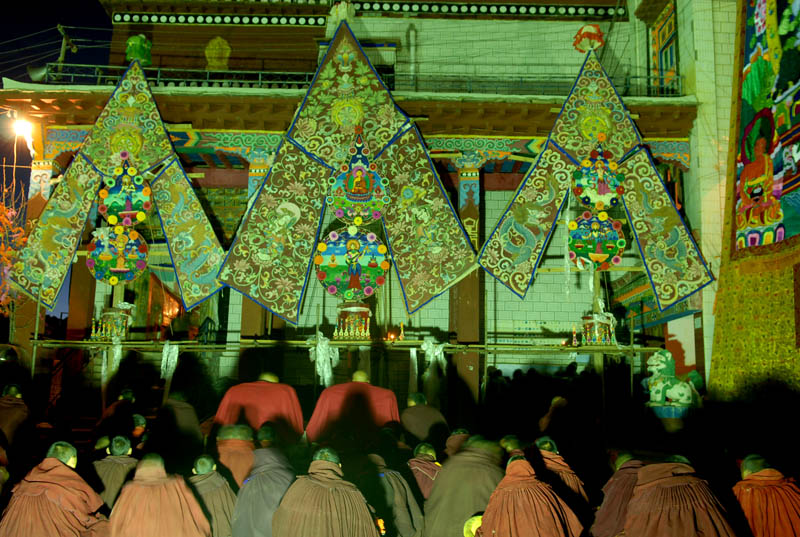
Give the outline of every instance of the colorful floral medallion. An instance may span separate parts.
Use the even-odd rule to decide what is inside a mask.
[[[622,255],[627,244],[626,240],[623,234],[621,222],[611,219],[605,211],[601,212],[597,215],[593,215],[590,211],[585,211],[583,214],[568,224],[569,233],[568,246],[570,260],[578,266],[582,268],[592,264],[596,270],[606,270],[613,265],[619,265],[622,260]]]
[[[617,173],[618,165],[613,159],[613,155],[599,147],[591,152],[590,156],[581,162],[581,169],[573,172],[573,192],[583,205],[599,211],[618,206],[620,197],[625,191],[621,184],[624,179],[623,175]]]
[[[142,236],[137,231],[119,225],[112,227],[99,228],[93,231],[93,240],[88,246],[87,266],[94,277],[111,285],[132,282],[142,274],[147,265],[148,247]]]
[[[373,232],[363,233],[353,225],[348,228],[331,232],[318,243],[314,261],[318,281],[323,285],[328,293],[349,301],[360,301],[373,295],[376,289],[385,283],[385,279],[391,265],[387,258],[388,249]]]
[[[120,224],[124,226],[131,226],[143,221],[152,208],[151,189],[138,169],[130,165],[127,151],[121,152],[122,165],[111,170],[112,174],[104,177],[104,185],[99,194],[98,212],[112,225]]]

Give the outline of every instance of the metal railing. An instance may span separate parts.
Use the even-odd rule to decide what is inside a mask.
[[[575,76],[559,75],[528,75],[524,76],[504,75],[413,75],[402,73],[382,72],[381,76],[390,90],[416,92],[516,95],[567,95],[575,82]],[[148,81],[155,87],[231,87],[273,89],[307,89],[313,78],[314,72],[228,71],[215,71],[158,67],[144,68]],[[48,63],[42,82],[50,84],[75,85],[117,85],[127,67]],[[621,96],[676,97],[684,95],[682,76],[661,77],[657,76],[612,76],[612,82]]]
[[[314,72],[230,71],[213,71],[197,69],[189,69],[154,67],[148,67],[143,69],[151,85],[159,87],[226,87],[298,89],[307,88],[314,76]],[[49,84],[76,85],[117,85],[128,67],[123,66],[107,66],[48,63],[42,82]]]

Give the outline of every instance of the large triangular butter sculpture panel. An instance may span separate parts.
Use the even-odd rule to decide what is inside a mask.
[[[662,311],[681,301],[711,282],[713,278],[644,147],[635,124],[594,53],[590,49],[575,83],[554,124],[544,150],[520,186],[510,204],[484,245],[479,258],[480,265],[517,295],[523,298],[536,273],[544,249],[568,196],[574,195],[603,221],[608,218],[606,208],[622,203],[659,307]],[[590,176],[599,158],[604,162],[598,175]],[[591,176],[596,183],[576,183],[576,179]],[[591,194],[582,190],[594,188]]]
[[[376,205],[363,215],[364,222],[382,220],[390,253],[403,290],[408,311],[413,312],[444,291],[476,267],[474,251],[440,183],[418,132],[410,127],[410,120],[394,102],[346,23],[341,23],[287,134],[287,138],[248,215],[243,223],[219,276],[222,282],[242,292],[288,321],[296,324],[312,260],[325,203],[334,203],[335,174],[346,174],[352,158],[360,158],[361,170],[381,178],[374,191],[358,193],[358,203],[371,196]],[[265,232],[278,252],[257,250]],[[363,217],[353,215],[347,223],[356,226],[361,225]],[[348,219],[337,210],[336,219]]]
[[[10,277],[24,292],[52,308],[77,250],[88,215],[104,177],[115,176],[124,159],[129,167],[147,173],[162,165],[171,173],[183,174],[140,64],[134,60],[114,91],[47,204],[11,270]],[[185,307],[190,309],[221,288],[214,278],[222,261],[223,251],[191,186],[187,181],[154,183],[156,202],[170,253],[173,260]],[[195,265],[200,258],[206,265]],[[167,198],[175,200],[175,204],[168,203]]]

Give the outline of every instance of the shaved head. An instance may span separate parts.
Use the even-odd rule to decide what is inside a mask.
[[[4,396],[9,396],[17,398],[21,398],[22,396],[21,388],[15,384],[9,384],[4,387],[2,394]]]
[[[772,467],[765,458],[756,454],[750,454],[743,460],[740,468],[741,474],[743,479],[752,474]]]
[[[195,460],[194,467],[194,473],[198,475],[202,475],[207,474],[215,470],[216,466],[214,459],[208,455],[202,455]]]
[[[129,454],[131,447],[130,442],[128,438],[123,436],[116,436],[112,439],[108,449],[110,454],[114,456],[123,456]]]
[[[542,450],[558,454],[558,450],[557,446],[555,442],[551,437],[547,436],[542,436],[535,441],[537,447]]]
[[[264,372],[259,375],[259,380],[265,381],[273,383],[279,383],[279,377],[275,374],[271,372]]]
[[[357,382],[364,382],[369,383],[370,381],[369,377],[365,371],[361,370],[357,370],[353,373],[352,377],[352,381]]]
[[[512,451],[522,449],[522,444],[516,435],[507,435],[500,440],[500,446],[502,447],[509,453]]]
[[[436,452],[434,448],[431,444],[427,443],[420,443],[414,448],[413,455],[417,457],[422,454],[431,456],[435,462],[436,459]]]
[[[248,425],[229,425],[227,426],[222,426],[219,430],[217,436],[217,440],[233,440],[233,439],[249,441],[253,441],[253,431]]]
[[[140,465],[145,466],[164,467],[164,460],[159,454],[155,453],[151,453],[144,455],[140,462]]]
[[[49,458],[55,458],[70,467],[75,468],[77,461],[77,450],[73,445],[67,442],[57,441],[51,445],[47,452],[46,457]]]
[[[341,464],[340,458],[338,454],[335,450],[331,448],[326,447],[320,449],[315,452],[312,458],[313,461],[323,460],[337,464]]]

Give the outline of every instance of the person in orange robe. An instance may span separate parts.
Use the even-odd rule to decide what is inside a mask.
[[[588,503],[588,497],[585,491],[583,482],[581,480],[559,453],[555,443],[549,436],[543,436],[536,440],[536,445],[539,449],[545,464],[546,469],[556,474],[567,487],[574,493]]]
[[[231,522],[236,501],[236,496],[228,483],[216,470],[216,464],[213,458],[208,455],[201,455],[195,462],[192,476],[188,479],[201,500],[210,519],[212,532],[212,537],[230,537],[232,533]]]
[[[444,452],[446,457],[450,457],[459,452],[463,444],[470,438],[470,434],[467,429],[459,428],[452,431],[450,435],[446,440]]]
[[[506,470],[506,474],[492,494],[483,516],[481,525],[477,532],[477,537],[578,537],[583,530],[583,526],[575,514],[560,497],[556,495],[550,486],[538,480],[532,467],[523,456],[514,456],[509,460]]]
[[[220,427],[217,438],[217,450],[219,454],[219,462],[230,471],[239,489],[252,469],[254,460],[253,452],[255,448],[252,431],[247,425],[237,425]]]
[[[408,461],[408,465],[411,471],[414,476],[422,495],[426,501],[429,497],[435,481],[442,467],[436,460],[436,452],[432,445],[427,443],[421,443],[416,446],[413,453],[414,457]]]
[[[646,537],[684,537],[696,535],[706,537],[734,537],[734,533],[726,518],[724,509],[705,481],[696,476],[693,467],[683,463],[668,462],[646,465],[638,470],[636,486],[631,500],[628,505],[624,529],[625,536]]]
[[[104,486],[104,490],[99,494],[107,506],[111,509],[123,485],[138,464],[138,460],[130,456],[132,451],[129,439],[122,436],[116,436],[111,441],[110,445],[106,449],[108,456],[93,463],[94,467]]]
[[[755,537],[769,537],[773,536],[790,537],[800,536],[800,489],[791,478],[787,478],[779,471],[770,467],[764,458],[757,455],[750,455],[744,459],[740,468],[742,479],[734,486],[733,491],[739,502]]]
[[[355,371],[350,382],[329,387],[321,392],[312,416],[306,428],[306,435],[309,441],[316,442],[329,437],[336,437],[352,440],[359,439],[357,443],[362,445],[371,437],[376,436],[381,427],[390,422],[399,422],[400,418],[395,394],[390,390],[371,385],[365,371]]]
[[[260,375],[259,380],[234,386],[228,390],[220,403],[214,420],[217,425],[232,425],[238,423],[241,412],[253,430],[257,430],[268,421],[276,429],[282,441],[288,444],[297,441],[303,433],[303,418],[299,400],[293,387],[279,382],[279,378],[273,373],[265,372]]]
[[[76,537],[104,537],[109,535],[109,523],[105,516],[96,512],[103,506],[103,500],[74,470],[77,464],[77,450],[70,443],[56,442],[49,448],[46,458],[28,473],[24,479],[15,487],[9,504],[0,520],[0,537]]]
[[[111,537],[211,537],[211,527],[199,504],[181,476],[167,476],[162,458],[156,454],[147,454],[139,463],[133,480],[124,486],[110,515]]]
[[[643,467],[642,461],[636,460],[630,453],[618,453],[614,461],[615,472],[602,489],[604,494],[603,502],[596,513],[595,519],[590,531],[592,537],[615,537],[623,531],[628,505],[637,481],[638,470]]]

